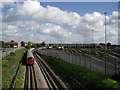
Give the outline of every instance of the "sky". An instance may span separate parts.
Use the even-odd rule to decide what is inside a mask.
[[[14,40],[18,42],[21,42],[22,40],[26,42],[30,41],[36,43],[46,42],[47,43],[104,43],[105,24],[105,17],[104,12],[107,12],[106,19],[107,42],[109,42],[113,44],[117,44],[118,42],[118,10],[118,3],[116,2],[41,2],[37,0],[25,0],[27,1],[19,2],[2,2],[0,6],[0,11],[1,9],[0,15],[2,24],[0,24],[2,31],[0,32],[2,40],[7,41]]]

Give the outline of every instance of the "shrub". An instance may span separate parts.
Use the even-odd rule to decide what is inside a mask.
[[[119,87],[117,81],[113,80],[108,78],[109,79],[102,80],[101,82],[105,85],[102,87],[107,88],[118,88]]]
[[[13,56],[16,54],[12,52],[9,54]]]

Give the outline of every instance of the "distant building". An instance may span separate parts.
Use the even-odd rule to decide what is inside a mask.
[[[62,47],[58,47],[57,50],[63,50],[64,49],[63,45]]]
[[[97,49],[101,48],[105,48],[104,47],[103,45],[95,44],[95,48],[99,48]]]
[[[12,47],[16,48],[17,47],[21,47],[21,43],[13,42],[8,42],[7,45],[8,47]]]
[[[29,44],[26,42],[25,41],[24,46],[27,46]]]
[[[52,49],[52,46],[48,46],[47,49]]]

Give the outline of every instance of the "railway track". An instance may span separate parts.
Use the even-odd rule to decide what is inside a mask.
[[[36,52],[33,53],[33,54],[40,69],[43,75],[50,90],[59,90],[63,89],[61,90],[67,89],[67,87],[58,76],[55,75],[55,74],[49,67],[46,63],[46,62],[42,60]]]
[[[24,86],[24,90],[26,90],[31,89],[32,90],[32,89],[37,90],[38,90],[37,79],[36,81],[36,76],[34,68],[34,66],[26,66],[26,72]]]

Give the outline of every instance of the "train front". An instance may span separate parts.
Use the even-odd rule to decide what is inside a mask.
[[[34,65],[35,61],[34,62],[34,57],[32,53],[32,51],[35,49],[33,48],[32,48],[28,50],[27,53],[27,65]]]

